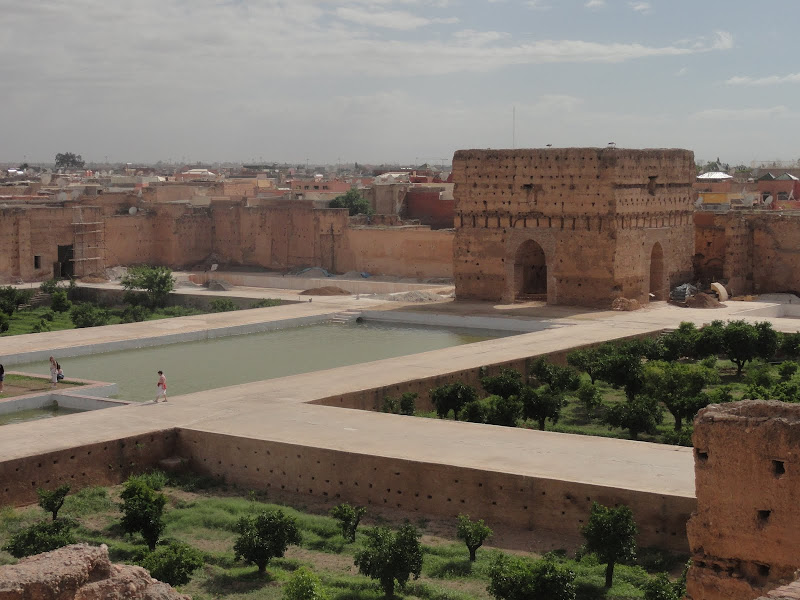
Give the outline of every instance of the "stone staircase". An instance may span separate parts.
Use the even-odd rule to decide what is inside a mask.
[[[361,316],[361,311],[356,309],[351,309],[349,310],[334,314],[331,319],[331,323],[344,324],[357,320]]]
[[[37,290],[37,291],[30,299],[27,303],[18,307],[18,309],[26,309],[37,308],[43,306],[49,306],[51,302],[51,295],[47,293],[42,292],[41,290]]]

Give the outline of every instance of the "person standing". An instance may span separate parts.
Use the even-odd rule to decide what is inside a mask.
[[[49,357],[50,366],[51,388],[56,388],[57,384],[58,366],[53,356]]]
[[[1,363],[0,365],[0,393],[3,393],[4,383],[4,378],[5,374],[4,367]]]
[[[163,396],[165,402],[167,402],[167,388],[166,377],[160,369],[158,372],[159,377],[157,383],[157,393],[155,401],[156,403],[160,400],[158,399]]]

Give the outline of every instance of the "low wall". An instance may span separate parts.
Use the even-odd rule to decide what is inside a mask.
[[[216,477],[246,489],[265,490],[271,497],[302,494],[333,505],[345,502],[413,513],[424,516],[455,519],[459,513],[467,513],[493,524],[502,524],[532,531],[532,536],[546,532],[564,537],[565,545],[574,548],[581,543],[580,529],[588,518],[593,501],[608,505],[625,504],[631,507],[639,528],[639,544],[682,552],[687,550],[685,524],[695,506],[694,499],[506,473],[377,456],[180,429],[177,438],[177,454],[189,458],[193,471]]]
[[[211,302],[220,299],[230,300],[238,309],[250,309],[258,299],[254,298],[220,294],[209,295],[208,293],[194,294],[183,289],[176,293],[172,293],[167,296],[165,302],[166,306],[181,306],[206,311],[210,310]],[[125,290],[94,287],[79,286],[71,293],[75,301],[90,301],[106,307],[123,305]],[[297,303],[295,301],[279,300],[280,305]],[[138,292],[142,297],[144,297],[144,292]]]
[[[224,281],[232,285],[250,287],[301,290],[329,286],[335,286],[340,287],[354,294],[391,293],[419,290],[428,290],[440,287],[435,284],[419,284],[399,282],[389,282],[373,281],[368,278],[356,280],[348,280],[333,278],[310,278],[286,276],[271,274],[245,273],[213,271],[215,272],[190,272],[189,279],[194,283],[202,285],[213,279]]]
[[[177,433],[171,429],[104,442],[68,448],[39,455],[15,459],[0,459],[0,506],[17,506],[38,501],[36,487],[52,488],[65,483],[71,484],[73,491],[90,486],[119,484],[132,474],[156,467],[159,461],[174,454]]]

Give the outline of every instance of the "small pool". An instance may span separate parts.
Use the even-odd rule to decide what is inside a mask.
[[[54,404],[51,407],[36,409],[23,410],[5,414],[0,414],[0,426],[7,425],[29,421],[44,419],[59,416],[76,413],[85,411],[68,409],[59,407]]]
[[[66,376],[118,383],[118,398],[135,401],[154,400],[158,369],[167,375],[169,395],[176,395],[401,356],[507,336],[513,333],[476,330],[464,330],[366,322],[346,324],[327,323],[232,337],[60,359]],[[14,370],[48,374],[48,364],[44,361],[15,365]]]

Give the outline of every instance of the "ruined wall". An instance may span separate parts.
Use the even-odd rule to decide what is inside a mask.
[[[693,439],[695,451],[695,473],[697,508],[687,527],[693,562],[687,582],[687,595],[690,600],[749,600],[783,583],[793,580],[795,571],[800,565],[800,521],[797,517],[797,499],[800,492],[800,406],[778,402],[746,401],[729,404],[713,405],[701,411],[696,418]]]
[[[613,298],[623,295],[646,302],[650,291],[650,265],[656,243],[660,245],[663,266],[652,287],[660,291],[690,275],[694,241],[691,214],[693,207],[693,153],[682,150],[631,150],[576,148],[539,150],[458,150],[453,161],[456,236],[454,254],[454,271],[457,297],[512,301],[521,290],[522,254],[534,241],[546,261],[546,296],[549,303],[607,306]]]
[[[452,278],[453,243],[454,235],[452,231],[433,231],[428,228],[389,228],[355,227],[347,230],[337,261],[338,272],[359,271],[374,274],[387,274],[424,279],[429,278]]]
[[[734,295],[756,293],[787,292],[800,293],[800,215],[758,211],[734,211],[726,213],[696,213],[694,218],[696,254],[695,259],[695,275],[702,280],[714,274],[725,280]]]
[[[491,470],[481,470],[340,451],[181,429],[178,438],[178,454],[190,458],[192,470],[217,477],[246,489],[265,490],[271,497],[306,496],[334,505],[345,502],[433,517],[455,518],[461,513],[477,515],[489,522],[530,530],[533,537],[544,531],[559,535],[568,547],[577,547],[582,541],[579,530],[588,517],[593,500],[608,505],[623,503],[631,507],[639,527],[639,544],[685,552],[684,524],[694,505],[694,499],[518,475]]]

